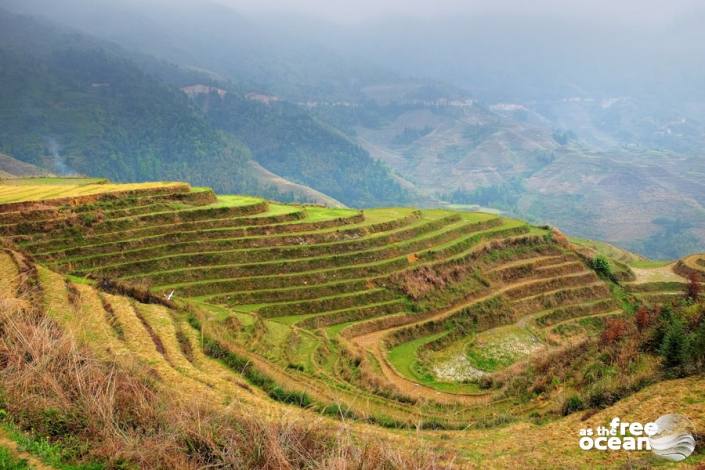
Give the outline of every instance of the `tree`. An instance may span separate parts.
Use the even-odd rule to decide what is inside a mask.
[[[694,332],[693,339],[690,350],[690,356],[696,367],[701,370],[705,367],[705,320],[701,319],[701,320]]]
[[[671,369],[679,368],[685,364],[687,358],[688,340],[682,321],[678,318],[673,318],[670,322],[663,338],[659,352],[663,359],[665,367]]]
[[[664,305],[666,306],[657,306],[654,311],[655,327],[650,338],[647,343],[648,349],[654,352],[659,352],[667,332],[670,327],[671,322],[673,318],[673,312],[670,306]]]

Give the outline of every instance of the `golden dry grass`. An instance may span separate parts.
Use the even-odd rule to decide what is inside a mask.
[[[19,274],[16,266],[12,260],[11,256],[7,253],[0,251],[0,300],[8,300],[16,296],[17,282]]]
[[[512,424],[498,428],[483,430],[474,430],[456,434],[442,433],[431,433],[433,444],[460,450],[462,456],[470,460],[469,468],[496,468],[500,469],[523,468],[556,469],[641,468],[667,468],[690,469],[701,468],[705,455],[702,451],[680,463],[668,463],[655,457],[649,451],[639,452],[615,451],[611,452],[583,451],[578,447],[578,433],[581,428],[608,425],[614,416],[627,421],[647,422],[667,413],[679,413],[688,416],[701,434],[705,429],[705,377],[695,377],[663,382],[649,387],[629,397],[583,421],[583,413],[577,413],[545,425],[536,425],[528,423]],[[451,436],[449,441],[442,439],[442,435]]]
[[[185,354],[177,338],[177,327],[171,313],[167,308],[157,305],[136,304],[132,306],[149,325],[153,332],[158,338],[164,350],[163,356],[170,366],[184,378],[179,377],[179,382],[186,378],[204,385],[211,389],[217,388],[218,392],[217,396],[222,399],[233,395],[235,381],[233,372],[229,373],[231,380],[224,380],[223,367],[215,361],[211,360],[207,361],[200,350],[200,346],[195,337],[184,332],[193,329],[188,325],[179,325],[183,328],[182,334],[186,335],[193,361],[192,363]],[[196,356],[200,361],[200,365],[206,367],[205,371],[197,367]]]
[[[106,193],[112,193],[147,190],[151,189],[183,186],[183,183],[154,182],[123,184],[99,184],[91,183],[87,184],[77,183],[53,184],[49,181],[39,184],[32,184],[31,180],[23,180],[24,184],[18,184],[9,179],[0,183],[0,204],[5,203],[36,201],[96,195]]]

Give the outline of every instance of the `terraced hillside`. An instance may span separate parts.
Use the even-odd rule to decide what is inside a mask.
[[[608,320],[628,318],[634,304],[681,298],[688,281],[681,271],[701,268],[700,255],[669,265],[618,256],[608,258],[608,274],[594,267],[604,245],[569,242],[560,232],[487,213],[401,208],[358,210],[282,204],[246,196],[217,196],[211,190],[175,183],[112,185],[106,181],[29,179],[0,185],[0,233],[4,248],[0,255],[0,305],[26,302],[23,285],[31,280],[36,303],[67,330],[104,357],[136,361],[185,400],[196,395],[218,404],[237,403],[268,420],[305,408],[322,416],[353,422],[360,434],[377,436],[381,426],[397,431],[427,429],[425,434],[403,437],[409,446],[418,438],[439,448],[459,451],[468,459],[485,447],[460,445],[469,435],[483,443],[484,435],[472,434],[510,422],[555,419],[556,410],[518,396],[504,385],[507,377],[521,376],[527,363],[581,347],[585,340],[599,335]],[[576,390],[566,381],[559,394]],[[647,359],[640,367],[652,371],[653,360]]]
[[[130,194],[168,192],[166,193],[188,192],[192,189],[182,183],[169,183],[157,182],[126,184],[112,184],[101,178],[77,178],[34,177],[30,178],[10,178],[2,180],[2,185],[0,193],[0,202],[3,206],[3,211],[15,211],[24,203],[41,201],[53,205],[88,202],[92,197],[115,198]]]
[[[703,281],[705,280],[705,254],[700,253],[688,256],[678,261],[674,267],[674,271],[680,275],[687,278],[691,276],[698,280]]]
[[[695,254],[676,261],[654,262],[649,261],[635,264],[630,269],[634,276],[629,282],[623,283],[625,290],[639,302],[646,305],[668,305],[680,302],[684,296],[698,295],[696,291],[689,293],[690,285],[694,282],[698,283],[705,279],[705,269],[703,255]]]
[[[465,427],[487,411],[482,405],[500,398],[478,386],[482,378],[589,333],[577,320],[621,313],[607,286],[558,233],[487,213],[398,208],[361,210],[285,205],[246,196],[220,196],[181,184],[127,185],[21,180],[0,188],[6,204],[0,206],[0,234],[48,270],[91,282],[113,292],[142,292],[189,305],[195,322],[219,345],[210,355],[220,356],[223,349],[247,361],[289,395],[306,404],[388,426]],[[572,334],[557,334],[559,326]]]

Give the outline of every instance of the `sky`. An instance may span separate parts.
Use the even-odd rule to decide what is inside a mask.
[[[441,18],[464,16],[507,14],[526,16],[583,17],[588,20],[611,21],[630,23],[637,22],[646,25],[660,25],[686,18],[695,11],[703,12],[702,0],[218,0],[241,11],[260,13],[282,13],[289,12],[325,20],[344,23],[358,23],[383,19],[404,17],[419,18]]]

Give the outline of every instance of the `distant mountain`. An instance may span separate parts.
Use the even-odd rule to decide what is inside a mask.
[[[576,137],[595,148],[605,149],[619,147],[633,150],[648,149],[673,152],[690,155],[701,155],[705,136],[705,103],[691,102],[692,107],[682,107],[674,104],[628,96],[571,96],[561,99],[529,102],[521,106],[526,112],[538,117],[545,123],[557,129],[568,130]]]
[[[304,112],[284,103],[274,106],[244,97],[233,84],[199,72],[186,70],[52,24],[0,11],[0,150],[23,161],[47,168],[56,173],[101,174],[116,180],[182,179],[198,185],[210,185],[222,191],[252,193],[289,200],[325,202],[327,193],[340,203],[351,205],[381,205],[405,202],[409,196],[389,171],[348,139],[314,120]],[[229,108],[214,107],[213,111],[197,105],[198,95],[187,91],[218,84]]]
[[[648,113],[634,109],[645,104],[631,100],[568,100],[548,105],[509,103],[486,105],[468,98],[439,98],[431,94],[422,100],[405,86],[406,94],[387,90],[395,98],[361,108],[333,104],[316,106],[315,112],[321,119],[336,123],[373,155],[386,163],[437,204],[449,203],[494,207],[539,223],[555,224],[571,234],[609,241],[655,258],[674,258],[705,248],[705,164],[697,143],[704,140],[699,123],[691,119],[668,120],[663,113],[653,113],[654,118],[638,120]]]

